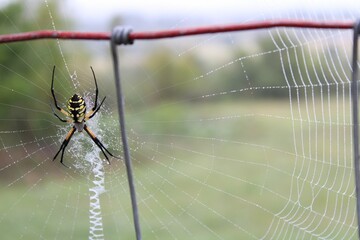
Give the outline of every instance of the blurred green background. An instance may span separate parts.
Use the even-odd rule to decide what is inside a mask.
[[[356,238],[356,230],[352,159],[351,117],[349,97],[350,55],[350,32],[303,30],[276,30],[236,33],[231,35],[201,36],[152,42],[137,42],[132,46],[123,47],[119,50],[126,105],[126,118],[136,179],[141,221],[144,239],[265,239]],[[55,90],[62,107],[74,91],[84,94],[89,101],[93,101],[94,85],[89,66],[93,66],[99,83],[100,98],[108,96],[101,113],[90,126],[111,151],[121,156],[112,67],[108,43],[43,40],[0,45],[0,183],[1,193],[0,216],[0,239],[83,239],[89,237],[89,191],[93,177],[90,170],[66,169],[52,159],[70,126],[60,123],[51,112],[52,97],[50,90],[52,66],[57,65]],[[35,2],[21,1],[2,5],[0,15],[1,35],[43,29],[78,30],[77,18],[64,11],[60,3],[53,1]],[[113,159],[111,165],[105,167],[107,191],[100,197],[105,239],[134,239],[132,217],[124,164]],[[81,162],[90,147],[65,151],[65,161],[70,165]],[[70,145],[89,144],[88,136],[77,134]],[[128,23],[127,17],[110,19],[106,31],[116,24]]]

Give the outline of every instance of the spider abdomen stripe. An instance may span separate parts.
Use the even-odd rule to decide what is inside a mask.
[[[86,110],[86,104],[83,98],[80,96],[76,94],[74,94],[68,101],[67,107],[69,111],[72,118],[73,118],[74,122],[82,122],[84,119],[85,114]]]

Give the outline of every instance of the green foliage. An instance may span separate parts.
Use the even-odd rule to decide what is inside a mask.
[[[55,41],[51,41],[41,40],[42,41],[23,42],[0,45],[0,74],[1,78],[0,85],[0,115],[6,119],[15,119],[4,127],[8,130],[12,129],[25,130],[42,127],[50,116],[49,111],[51,71],[53,65],[62,65],[62,58],[57,45]],[[40,30],[41,29],[52,29],[52,24],[46,4],[33,4],[28,6],[22,2],[16,2],[6,6],[1,10],[0,17],[0,28],[3,34]],[[56,23],[58,28],[62,27],[63,22],[56,11],[57,7],[50,3],[51,12],[51,16]],[[41,119],[41,121],[26,121],[30,119]],[[64,91],[64,89],[59,88],[60,96]],[[31,13],[28,9],[31,8]]]

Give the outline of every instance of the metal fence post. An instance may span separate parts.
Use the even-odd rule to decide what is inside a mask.
[[[358,117],[358,67],[357,63],[358,47],[358,36],[360,32],[360,19],[354,25],[353,39],[352,60],[352,73],[351,92],[352,98],[353,120],[353,137],[354,165],[355,177],[356,199],[357,218],[358,224],[358,235],[360,240],[360,226],[359,228],[360,220],[360,184],[359,151],[359,133],[358,126],[359,128]]]
[[[135,231],[137,240],[142,240],[141,233],[138,211],[135,188],[134,184],[132,168],[128,143],[126,133],[125,122],[124,99],[122,92],[121,86],[118,54],[117,53],[117,45],[125,44],[132,44],[133,42],[129,37],[131,30],[130,28],[122,27],[117,27],[113,29],[111,36],[111,50],[113,62],[116,89],[118,105],[119,122],[121,130],[121,135],[123,146],[123,150],[128,180],[131,200],[132,206],[133,216]]]

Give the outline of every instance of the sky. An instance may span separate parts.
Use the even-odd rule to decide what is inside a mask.
[[[212,19],[216,19],[221,23],[230,19],[238,20],[242,16],[242,20],[260,19],[262,14],[271,13],[275,11],[291,9],[304,9],[314,11],[324,11],[327,9],[339,9],[343,8],[350,9],[360,9],[360,0],[266,0],[194,0],[190,1],[184,0],[129,0],[125,1],[115,0],[67,0],[66,3],[66,8],[76,11],[76,17],[80,22],[89,21],[96,25],[100,26],[104,23],[109,21],[113,16],[127,14],[141,17],[150,21],[155,21],[162,18],[167,18],[171,17],[179,19],[195,18]]]
[[[86,0],[77,0],[73,1],[67,1],[67,3],[73,6],[77,9],[82,9],[83,13],[90,12],[98,14],[110,14],[118,12],[135,12],[152,15],[165,14],[198,13],[199,11],[216,13],[217,14],[224,14],[231,12],[256,11],[256,9],[266,10],[265,7],[270,6],[278,7],[283,6],[284,8],[291,7],[329,8],[337,8],[346,5],[351,8],[355,6],[360,6],[360,1],[356,0],[276,0],[195,0],[191,1],[181,0],[171,0],[173,1],[165,0],[130,0],[125,1],[113,0],[94,0],[90,1]]]
[[[107,0],[106,1],[94,0],[90,1],[86,0],[78,0],[76,1],[68,1],[69,4],[88,11],[100,13],[113,13],[120,10],[121,11],[146,12],[152,14],[163,13],[167,11],[173,13],[190,12],[195,10],[204,9],[206,11],[210,11],[219,13],[221,11],[237,11],[243,9],[250,10],[257,8],[261,8],[264,4],[278,6],[283,5],[284,7],[295,6],[305,6],[307,5],[313,7],[315,6],[320,7],[335,7],[347,5],[359,6],[359,0],[311,0],[313,1],[305,0],[237,0],[195,0],[191,1],[181,0],[183,1],[175,0],[170,1],[168,0],[133,0],[129,1]]]
[[[188,25],[205,24],[218,24],[256,20],[268,18],[267,14],[274,14],[274,12],[293,10],[300,9],[308,11],[321,11],[343,9],[359,9],[359,17],[360,15],[360,0],[191,0],[122,0],[62,0],[57,2],[63,12],[65,17],[68,16],[75,20],[79,28],[86,30],[107,30],[109,26],[109,22],[116,16],[131,16],[130,23],[133,27],[146,29],[150,27],[159,26],[159,21],[173,19],[175,23],[180,24],[183,22]],[[14,0],[0,0],[0,7],[8,3]],[[36,0],[42,3],[50,2],[55,0]],[[172,26],[173,22],[167,25]],[[23,0],[27,2],[31,0]]]
[[[76,11],[76,12],[80,17],[91,14],[105,17],[115,13],[123,12],[130,12],[149,15],[170,14],[199,13],[200,9],[203,12],[211,12],[218,15],[220,14],[249,11],[256,11],[256,9],[266,10],[269,6],[289,8],[290,7],[329,8],[338,8],[344,6],[348,6],[349,8],[360,7],[360,0],[191,0],[135,0],[127,0],[123,1],[119,0],[62,0],[57,2],[66,5]],[[0,6],[2,6],[15,0],[0,0]],[[54,0],[39,0],[41,2],[52,1]]]

